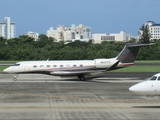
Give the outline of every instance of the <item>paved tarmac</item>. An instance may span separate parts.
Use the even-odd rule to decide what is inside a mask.
[[[5,74],[0,74],[0,120],[151,120],[160,119],[160,97],[149,98],[143,95],[139,95],[131,92],[127,89],[131,86],[136,83],[144,80],[148,78],[149,73],[138,74],[136,73],[112,73],[107,76],[100,76],[97,78],[88,78],[87,81],[79,81],[76,77],[68,78],[63,78],[44,75],[37,75],[33,74],[25,75],[19,75],[18,80],[14,82],[12,79],[13,75]]]

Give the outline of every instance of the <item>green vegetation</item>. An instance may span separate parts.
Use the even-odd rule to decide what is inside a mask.
[[[42,33],[39,37],[39,41],[34,41],[34,39],[26,35],[19,36],[18,38],[6,39],[2,37],[0,37],[0,64],[12,64],[18,61],[35,60],[48,60],[46,59],[53,60],[86,60],[90,59],[91,60],[97,58],[111,58],[117,56],[119,53],[123,48],[126,43],[122,42],[102,42],[102,44],[92,44],[92,41],[86,42],[76,41],[68,44],[64,44],[64,42],[55,42],[56,40],[43,34]],[[153,40],[154,43],[156,43],[155,45],[141,48],[136,59],[137,60],[139,60],[134,63],[160,63],[160,40]],[[153,66],[149,65],[147,66],[134,66],[116,70],[112,71],[114,72],[159,72],[160,70],[159,66]],[[0,70],[1,72],[8,66],[0,66]],[[134,42],[136,41],[132,38],[130,42]],[[144,28],[144,32],[148,28]],[[144,42],[143,40],[140,42]]]
[[[0,64],[13,64],[19,61],[0,61]]]
[[[112,72],[160,72],[160,66],[132,66],[124,68],[111,71]]]
[[[139,33],[140,37],[139,41],[142,43],[149,43],[150,41],[151,36],[150,33],[148,24],[146,25],[143,24],[141,28],[140,27],[140,32]]]
[[[82,42],[78,40],[77,41],[66,44],[63,42],[56,42],[56,39],[47,36],[43,34],[40,34],[39,37],[38,41],[34,41],[34,39],[26,35],[22,35],[17,38],[8,39],[8,40],[2,37],[0,37],[0,64],[12,64],[18,61],[45,60],[49,59],[50,60],[92,60],[96,58],[111,58],[117,56],[119,53],[123,48],[126,43],[124,42],[113,42],[115,41],[107,42],[102,42],[102,44],[92,44],[92,39],[88,42]],[[140,62],[147,63],[160,63],[160,39],[158,40],[152,40],[152,42],[156,43],[155,45],[144,47],[141,48],[136,59],[137,60],[139,60],[134,63],[142,63]],[[160,70],[159,66],[153,66],[149,65],[147,66],[134,66],[116,70],[112,71],[114,72],[159,72]],[[141,34],[140,42],[143,43],[149,43],[150,41],[150,35],[148,30],[148,26],[141,25],[143,26],[139,29],[142,31]],[[0,66],[0,72],[1,72],[8,66]],[[133,43],[137,41],[133,38],[128,42],[132,42]]]
[[[152,60],[148,61],[135,61],[135,63],[160,63],[160,61],[158,60]]]
[[[54,42],[57,41],[53,38],[49,38],[45,35],[41,34],[39,37],[39,41],[34,41],[34,39],[26,35],[23,35],[17,38],[14,38],[6,40],[5,38],[1,37],[0,38],[0,60],[5,61],[3,60],[16,61],[37,60],[48,60],[46,59],[53,60],[86,60],[90,59],[91,60],[97,58],[111,58],[117,56],[119,53],[123,48],[126,43],[122,42],[102,42],[102,44],[92,44],[92,41],[86,42],[76,41],[71,43],[65,44],[63,43],[65,42]],[[160,40],[155,40],[153,41],[157,44],[155,45],[141,48],[137,57],[137,60],[160,60]],[[133,40],[129,42],[136,42]]]

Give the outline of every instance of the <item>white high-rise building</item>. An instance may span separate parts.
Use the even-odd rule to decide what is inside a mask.
[[[13,22],[11,22],[10,17],[5,17],[3,22],[0,22],[0,36],[1,36],[7,39],[14,38],[15,38],[15,23]]]
[[[33,38],[34,38],[35,41],[38,41],[38,38],[39,34],[38,33],[29,31],[27,34],[29,36]]]
[[[83,25],[81,24],[77,26],[74,24],[73,24],[69,27],[61,25],[60,27],[59,25],[55,31],[52,26],[48,31],[47,29],[47,36],[49,37],[53,37],[58,41],[56,42],[63,41],[76,41],[74,40],[86,41],[86,42],[90,40],[91,38],[91,28]]]
[[[144,24],[147,25],[148,24],[151,37],[151,39],[160,39],[160,24],[158,24],[152,21],[148,21]]]

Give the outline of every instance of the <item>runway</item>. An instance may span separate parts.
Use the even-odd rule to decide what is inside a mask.
[[[87,78],[87,81],[79,81],[76,77],[68,78],[63,78],[44,75],[37,75],[33,74],[25,75],[19,75],[18,80],[14,82],[12,79],[13,75],[5,74],[0,74],[0,119],[13,120],[137,120],[148,120],[159,119],[160,117],[159,111],[160,111],[160,97],[149,98],[143,95],[134,94],[127,89],[134,84],[142,81],[148,78],[149,74],[136,75],[136,73],[120,75],[120,73],[112,73],[108,76],[91,77]],[[115,76],[111,76],[111,74]]]

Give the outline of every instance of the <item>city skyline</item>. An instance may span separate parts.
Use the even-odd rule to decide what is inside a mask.
[[[159,17],[156,13],[160,10],[159,5],[160,5],[160,1],[156,0],[153,1],[149,0],[140,0],[142,1],[132,0],[128,1],[124,0],[103,0],[99,1],[95,0],[91,1],[82,0],[80,1],[70,0],[66,1],[62,0],[55,1],[51,0],[43,1],[45,0],[35,0],[33,1],[29,0],[19,1],[17,0],[13,1],[5,0],[1,0],[1,3],[3,3],[3,6],[1,6],[0,11],[4,11],[0,15],[0,21],[2,21],[4,17],[10,17],[12,21],[16,22],[16,36],[20,35],[25,34],[29,31],[37,32],[40,34],[46,34],[46,31],[51,27],[55,28],[59,25],[69,26],[72,24],[83,24],[92,28],[92,33],[117,33],[121,31],[124,31],[134,36],[137,36],[139,28],[147,21],[153,21],[157,23],[160,22]]]

